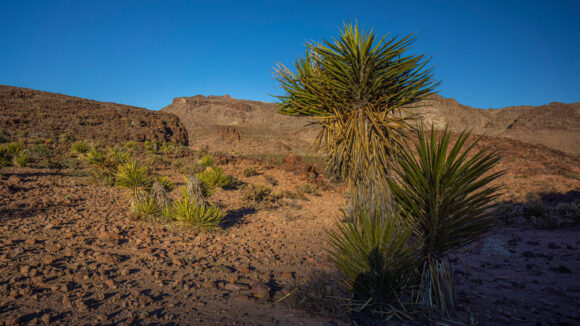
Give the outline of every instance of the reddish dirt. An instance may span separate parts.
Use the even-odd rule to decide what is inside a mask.
[[[326,325],[349,324],[348,316],[337,301],[338,312],[328,313],[328,298],[300,303],[307,311],[295,308],[292,303],[301,302],[295,290],[308,291],[310,287],[299,284],[321,284],[328,295],[348,296],[332,276],[338,274],[324,250],[327,246],[325,230],[331,228],[341,215],[339,209],[347,203],[342,186],[321,187],[317,195],[305,195],[305,199],[285,198],[271,209],[256,208],[243,202],[236,190],[220,190],[208,199],[228,212],[228,220],[223,230],[213,233],[201,233],[183,226],[129,220],[127,194],[122,189],[89,185],[84,167],[52,170],[37,164],[32,167],[3,169],[0,199],[0,323],[8,324],[159,324],[258,325]],[[488,237],[500,239],[510,257],[481,254],[485,239],[457,254],[477,278],[472,277],[458,260],[453,262],[456,271],[458,314],[456,319],[467,324],[472,320],[478,325],[527,325],[539,322],[550,325],[570,325],[578,323],[579,284],[576,277],[580,265],[578,227],[552,230],[538,230],[522,221],[508,226],[500,226]],[[502,182],[506,183],[506,199],[522,202],[528,193],[551,189],[557,194],[580,189],[580,179],[570,177],[571,172],[578,176],[580,164],[568,156],[563,158],[531,150],[519,152],[519,143],[514,149],[501,140],[507,157],[500,167],[510,169]],[[307,183],[308,176],[266,163],[223,155],[223,169],[247,183],[266,184],[276,181],[274,189],[295,191],[297,186]],[[147,154],[139,152],[140,162],[152,162],[157,173],[169,175],[176,183],[183,183],[183,175],[173,167],[194,161],[196,156],[171,154]],[[241,171],[248,166],[257,166],[259,175],[244,178]],[[518,169],[527,165],[540,167],[527,177],[521,177]],[[294,167],[300,159],[288,158]]]

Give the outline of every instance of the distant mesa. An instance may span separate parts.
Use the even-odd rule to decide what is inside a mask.
[[[95,140],[104,141],[112,144],[120,142],[154,140],[184,144],[188,145],[188,135],[184,126],[175,115],[169,113],[149,110],[142,108],[112,103],[101,102],[54,93],[16,87],[0,85],[0,128],[10,133],[21,133],[31,137],[50,138],[56,139],[62,135],[79,140]]]
[[[302,155],[309,153],[309,147],[317,133],[319,127],[312,125],[313,119],[284,116],[276,113],[276,105],[271,103],[235,99],[228,96],[207,96],[197,95],[190,97],[179,97],[161,111],[173,113],[181,119],[188,131],[192,145],[211,144],[215,150],[233,150],[248,153],[270,153],[290,152]],[[500,109],[479,109],[460,104],[455,99],[445,98],[435,94],[426,100],[413,106],[410,111],[419,115],[427,126],[432,125],[439,129],[448,127],[455,132],[470,128],[474,134],[482,134],[487,136],[508,138],[531,144],[542,145],[568,153],[580,153],[580,103],[567,104],[555,102],[541,106],[519,106]]]

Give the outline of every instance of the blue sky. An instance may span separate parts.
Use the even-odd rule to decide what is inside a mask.
[[[184,96],[229,94],[233,97],[274,102],[268,94],[281,94],[272,74],[276,61],[290,66],[295,59],[303,55],[305,43],[335,37],[343,23],[356,20],[364,27],[372,27],[377,34],[404,35],[417,32],[419,37],[413,52],[431,55],[436,78],[442,82],[438,93],[471,106],[485,108],[518,105],[540,105],[555,101],[570,103],[580,101],[580,1],[362,1],[121,1],[26,1],[0,1],[0,84],[32,88],[99,100],[159,109],[170,103],[174,97]]]

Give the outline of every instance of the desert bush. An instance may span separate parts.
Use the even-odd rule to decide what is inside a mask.
[[[19,166],[22,167],[26,166],[30,161],[31,158],[29,152],[25,150],[21,150],[14,158],[14,163]]]
[[[144,143],[144,148],[145,150],[154,154],[158,153],[159,149],[159,142],[156,140],[152,141],[146,140]]]
[[[86,142],[79,140],[71,145],[71,147],[72,151],[78,154],[84,154],[88,152],[90,148],[90,147]]]
[[[580,204],[576,202],[561,202],[563,203],[558,203],[553,209],[553,213],[564,218],[574,219],[574,223],[580,222]]]
[[[126,152],[119,147],[118,145],[115,145],[108,150],[107,155],[113,164],[118,166],[124,164],[128,161],[130,157],[130,153]]]
[[[303,195],[307,194],[316,196],[320,196],[318,186],[309,183],[305,183],[296,186],[295,189],[296,194],[301,198],[302,198],[306,197]]]
[[[242,175],[245,177],[250,177],[255,176],[259,174],[257,168],[254,166],[249,166],[251,167],[247,167],[242,171]]]
[[[498,155],[485,149],[472,153],[479,139],[464,148],[470,132],[462,132],[454,145],[450,144],[451,131],[445,130],[440,138],[436,137],[436,133],[432,128],[430,137],[427,137],[422,126],[417,129],[417,142],[412,150],[409,144],[402,148],[394,171],[398,181],[388,180],[395,199],[405,220],[411,222],[417,243],[421,260],[419,288],[415,297],[416,303],[430,311],[447,316],[454,310],[453,295],[454,291],[451,266],[448,261],[449,255],[458,249],[481,238],[493,228],[495,221],[495,200],[499,195],[500,187],[488,185],[505,172],[489,172],[499,160]]]
[[[361,210],[354,222],[345,215],[346,222],[337,222],[336,228],[328,232],[330,239],[330,247],[329,252],[332,260],[342,273],[346,282],[352,290],[353,302],[358,309],[368,305],[374,309],[395,312],[392,308],[402,304],[396,299],[401,296],[417,263],[416,247],[409,245],[414,230],[412,226],[400,223],[400,216],[389,216],[385,218],[375,211],[373,215]]]
[[[278,181],[273,177],[270,175],[264,175],[264,180],[265,178],[266,183],[271,184],[269,185],[274,186],[278,185]]]
[[[212,156],[206,155],[204,156],[198,160],[198,164],[204,167],[209,167],[213,165],[214,163],[214,159]]]
[[[168,193],[174,190],[175,186],[175,183],[167,176],[157,176],[156,179],[156,181],[160,183],[163,187],[164,191],[168,192]]]
[[[91,178],[94,182],[98,184],[102,184],[111,186],[115,184],[115,179],[114,175],[117,171],[117,165],[109,159],[105,153],[99,150],[95,147],[92,147],[87,153],[85,158],[87,163],[91,166],[90,173]]]
[[[180,222],[188,224],[206,230],[219,228],[224,217],[225,213],[220,208],[210,205],[197,205],[187,197],[186,197],[181,200],[174,201],[170,209],[169,214],[170,217]]]
[[[231,179],[229,176],[225,175],[222,169],[218,167],[207,167],[204,171],[196,174],[201,182],[203,194],[204,197],[207,197],[211,195],[215,192],[216,188],[220,188],[230,185]]]
[[[128,141],[123,145],[128,149],[134,149],[137,145],[138,144],[134,141]]]
[[[246,184],[239,189],[240,197],[242,201],[255,207],[272,208],[276,206],[280,200],[284,197],[285,193],[283,192],[277,192],[273,191],[272,187],[264,185]]]

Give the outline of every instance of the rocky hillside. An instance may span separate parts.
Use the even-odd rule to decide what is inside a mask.
[[[59,94],[16,87],[0,85],[0,129],[16,138],[21,136],[53,138],[66,137],[70,139],[97,140],[113,143],[117,142],[153,140],[168,141],[183,144],[188,144],[188,135],[186,129],[176,116],[170,113],[153,111],[141,108],[112,103],[106,103]]]
[[[191,142],[195,147],[207,144],[214,150],[229,151],[233,150],[246,153],[285,152],[306,153],[317,132],[317,127],[312,125],[312,119],[284,116],[276,113],[276,106],[271,103],[234,99],[228,96],[197,96],[175,98],[172,103],[161,111],[173,113],[180,117],[189,132]],[[445,98],[434,94],[431,98],[415,106],[412,111],[420,115],[427,125],[433,124],[438,128],[443,128],[447,123],[452,130],[458,131],[467,128],[473,129],[473,133],[497,137],[505,137],[528,143],[542,145],[569,153],[580,153],[580,103],[569,104],[553,103],[537,107],[523,106],[484,110],[463,105],[452,99]]]
[[[271,103],[235,99],[228,96],[198,96],[175,98],[172,104],[162,109],[162,111],[172,113],[178,116],[188,130],[190,142],[194,147],[209,144],[211,151],[234,151],[242,153],[284,153],[293,152],[299,154],[306,154],[311,143],[316,135],[318,127],[312,124],[313,119],[283,116],[277,113],[275,105]]]
[[[499,109],[478,109],[463,105],[452,99],[444,98],[438,95],[434,95],[414,108],[414,112],[420,114],[428,125],[432,123],[438,128],[443,128],[447,123],[452,130],[458,131],[469,127],[477,134],[484,134],[490,136],[505,137],[533,144],[540,144],[555,149],[571,153],[580,153],[580,102],[569,104],[554,102],[547,105],[537,106],[518,106]]]

